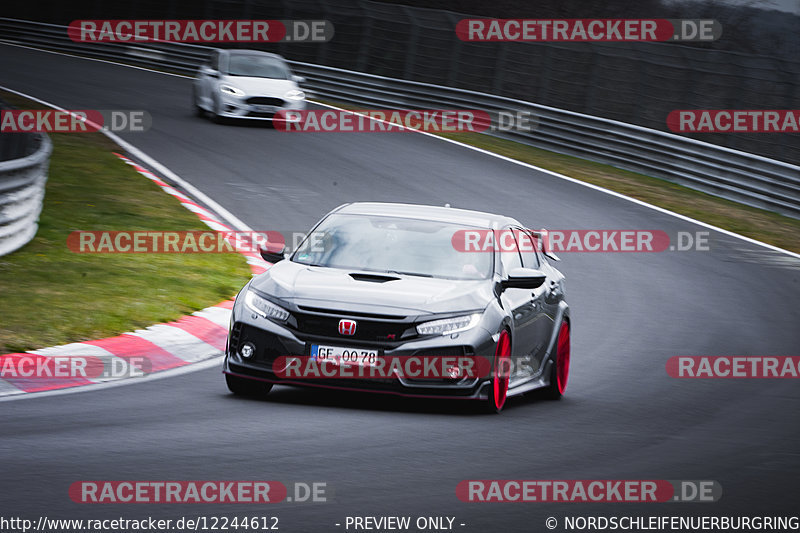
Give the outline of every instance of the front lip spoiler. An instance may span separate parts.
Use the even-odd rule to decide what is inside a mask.
[[[267,117],[253,117],[245,115],[239,115],[232,113],[227,112],[223,112],[218,115],[219,117],[224,118],[239,119],[244,120],[265,121],[288,122],[295,122],[293,121],[289,121],[285,119],[281,118]]]
[[[460,396],[434,395],[404,392],[389,390],[360,388],[356,387],[345,387],[332,385],[328,385],[306,381],[274,380],[256,377],[227,370],[222,370],[223,374],[267,383],[300,387],[322,388],[324,389],[357,392],[386,394],[400,397],[433,399],[446,400],[488,400],[488,388],[490,384],[488,381],[481,385],[475,393],[469,396]]]

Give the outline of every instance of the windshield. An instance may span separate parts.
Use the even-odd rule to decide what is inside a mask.
[[[277,79],[289,79],[289,71],[286,65],[279,59],[266,56],[233,54],[229,57],[228,74],[232,76],[242,76],[266,78]]]
[[[443,222],[379,216],[334,214],[328,217],[305,239],[292,257],[293,262],[311,265],[373,272],[402,274],[451,279],[477,280],[489,278],[492,274],[492,253],[467,253],[458,251],[451,242],[455,231],[466,229],[464,226]]]

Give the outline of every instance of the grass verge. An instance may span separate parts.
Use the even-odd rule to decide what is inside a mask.
[[[74,230],[125,230],[168,231],[209,229],[172,197],[112,154],[120,149],[100,133],[50,134],[54,146],[39,229],[34,239],[22,249],[0,258],[0,353],[22,351],[63,343],[101,338],[175,319],[233,296],[251,275],[243,257],[238,254],[83,254],[71,252],[66,246],[67,236]],[[31,109],[41,107],[11,94],[0,92],[0,98],[19,107]]]
[[[437,135],[581,180],[719,227],[800,254],[800,220],[723,199],[660,179],[573,157],[478,133],[441,133]],[[364,108],[334,101],[315,99],[320,102],[351,110]]]

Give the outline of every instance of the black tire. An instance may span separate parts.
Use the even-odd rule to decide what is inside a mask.
[[[565,321],[561,324],[556,345],[556,353],[551,359],[549,377],[550,385],[542,391],[544,398],[551,400],[558,400],[564,395],[569,375],[569,367],[571,355],[570,340],[570,332],[569,323]]]
[[[254,397],[261,396],[265,396],[269,393],[273,386],[272,384],[255,380],[243,378],[226,374],[225,377],[227,386],[230,391],[231,392],[236,395]]]

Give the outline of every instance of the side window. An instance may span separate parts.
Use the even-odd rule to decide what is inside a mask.
[[[510,270],[516,268],[520,268],[522,264],[519,252],[519,248],[516,244],[513,235],[508,235],[513,233],[510,227],[496,232],[497,238],[506,241],[501,243],[500,244],[500,259],[503,266],[504,273],[507,275]]]
[[[540,261],[535,248],[538,240],[527,230],[520,230],[518,238],[519,248],[521,253],[523,266],[526,268],[537,269],[540,267]]]

